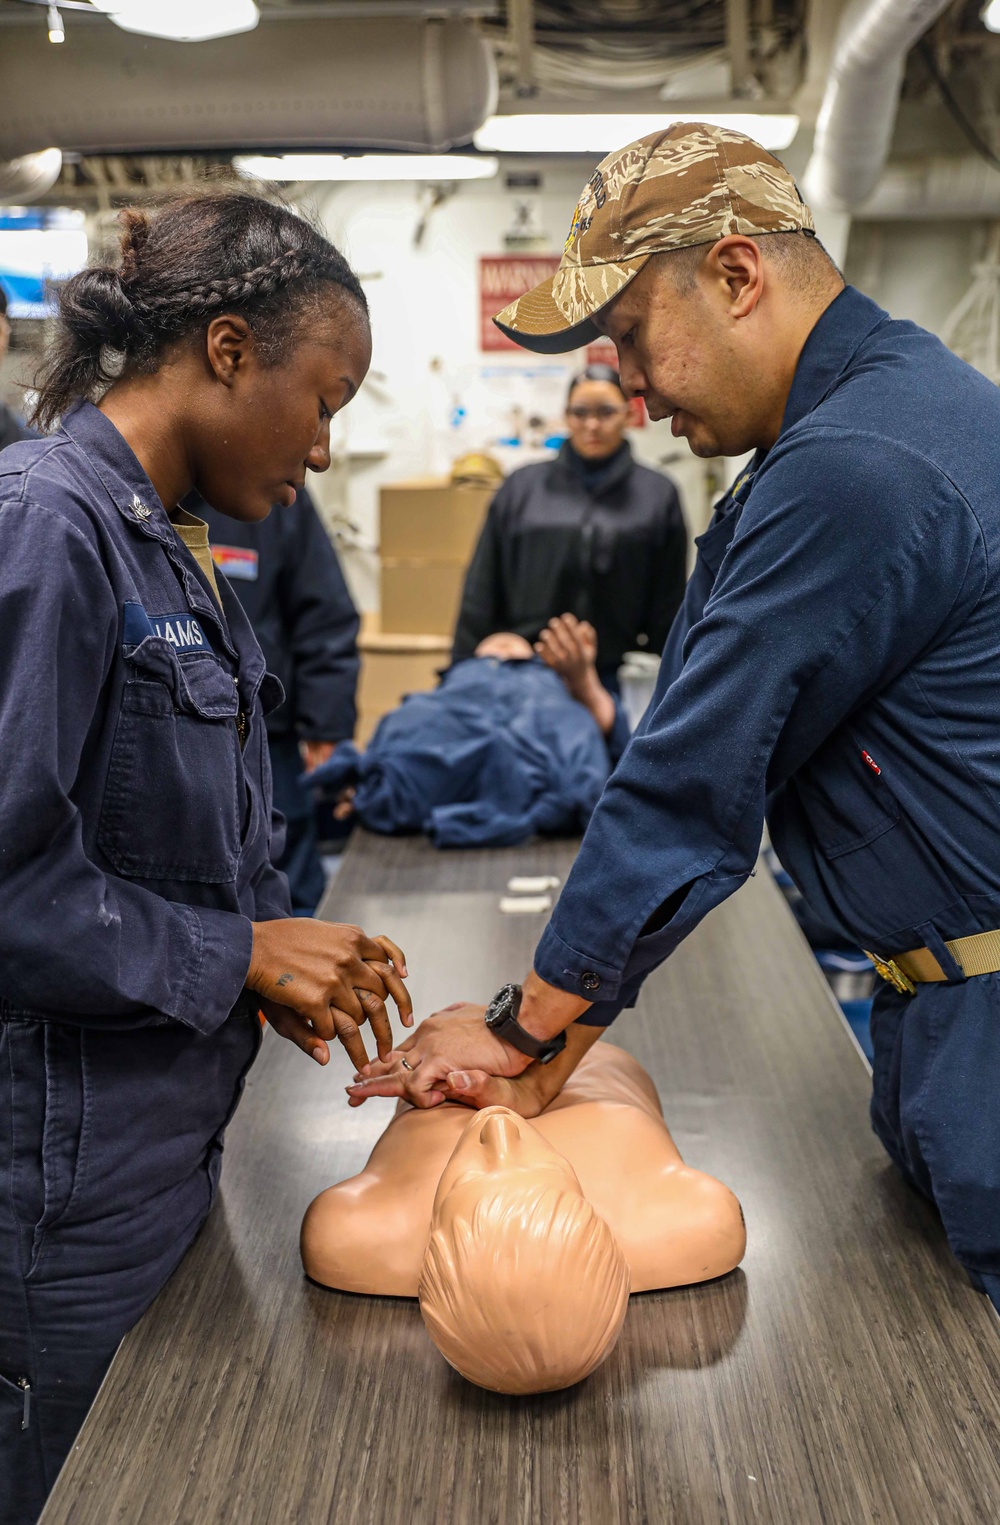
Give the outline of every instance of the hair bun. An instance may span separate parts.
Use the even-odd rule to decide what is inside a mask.
[[[80,344],[92,350],[104,349],[125,350],[134,339],[137,329],[141,327],[136,309],[124,290],[119,272],[105,266],[87,267],[64,284],[59,293],[60,318]]]

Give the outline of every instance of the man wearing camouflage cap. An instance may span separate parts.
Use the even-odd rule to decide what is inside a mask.
[[[617,343],[623,385],[704,457],[755,452],[749,467],[715,512],[665,652],[654,698],[601,800],[523,987],[507,986],[489,1007],[429,1019],[354,1095],[404,1094],[423,1106],[446,1097],[537,1111],[605,1026],[634,1001],[644,976],[752,872],[766,818],[778,854],[815,913],[871,952],[881,977],[874,1004],[874,1127],[901,1171],[937,1204],[953,1248],[976,1282],[1000,1307],[1000,653],[1000,391],[914,324],[896,321],[844,282],[814,235],[812,216],[780,162],[742,135],[701,124],[675,124],[608,157],[587,182],[558,273],[499,314],[498,326],[528,349],[559,353],[606,333]]]

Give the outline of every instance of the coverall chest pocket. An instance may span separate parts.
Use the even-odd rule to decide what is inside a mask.
[[[899,820],[899,808],[877,765],[853,732],[843,731],[831,738],[795,779],[802,804],[821,851],[831,860],[868,845],[897,825]]]
[[[125,657],[129,668],[114,739],[98,834],[99,845],[117,871],[127,877],[221,883],[235,879],[240,849],[240,752],[235,719],[240,705],[235,680],[211,654],[199,654],[180,659],[159,637],[150,637]]]

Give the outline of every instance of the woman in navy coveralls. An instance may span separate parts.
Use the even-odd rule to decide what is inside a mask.
[[[205,1219],[218,1181],[223,1134],[262,1039],[258,1013],[322,1064],[334,1036],[363,1064],[359,1025],[369,1019],[382,1054],[391,1048],[387,998],[410,1020],[402,954],[388,939],[289,916],[287,882],[271,865],[271,790],[263,716],[282,698],[235,595],[190,548],[192,527],[175,506],[194,488],[220,511],[246,523],[291,505],[307,471],[329,466],[329,418],[357,392],[371,359],[366,298],[340,253],[290,210],[243,191],[217,191],[175,199],[152,216],[124,213],[120,263],[87,269],[62,288],[58,336],[40,386],[39,423],[59,427],[50,438],[13,445],[0,460],[0,739],[4,764],[0,825],[0,1523],[34,1521],[119,1342],[165,1283]]]

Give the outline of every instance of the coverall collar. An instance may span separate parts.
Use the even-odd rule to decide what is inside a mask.
[[[779,437],[819,405],[833,390],[867,336],[882,322],[888,320],[888,314],[873,301],[851,286],[847,284],[819,319],[807,339],[799,359],[783,417]]]
[[[182,548],[167,513],[146,473],[120,431],[95,405],[87,401],[79,401],[63,417],[61,429],[78,449],[82,450],[98,475],[112,503],[132,528],[160,543],[181,579],[191,609],[214,623],[227,650],[235,658],[236,652],[218,603],[192,569],[193,560]]]

